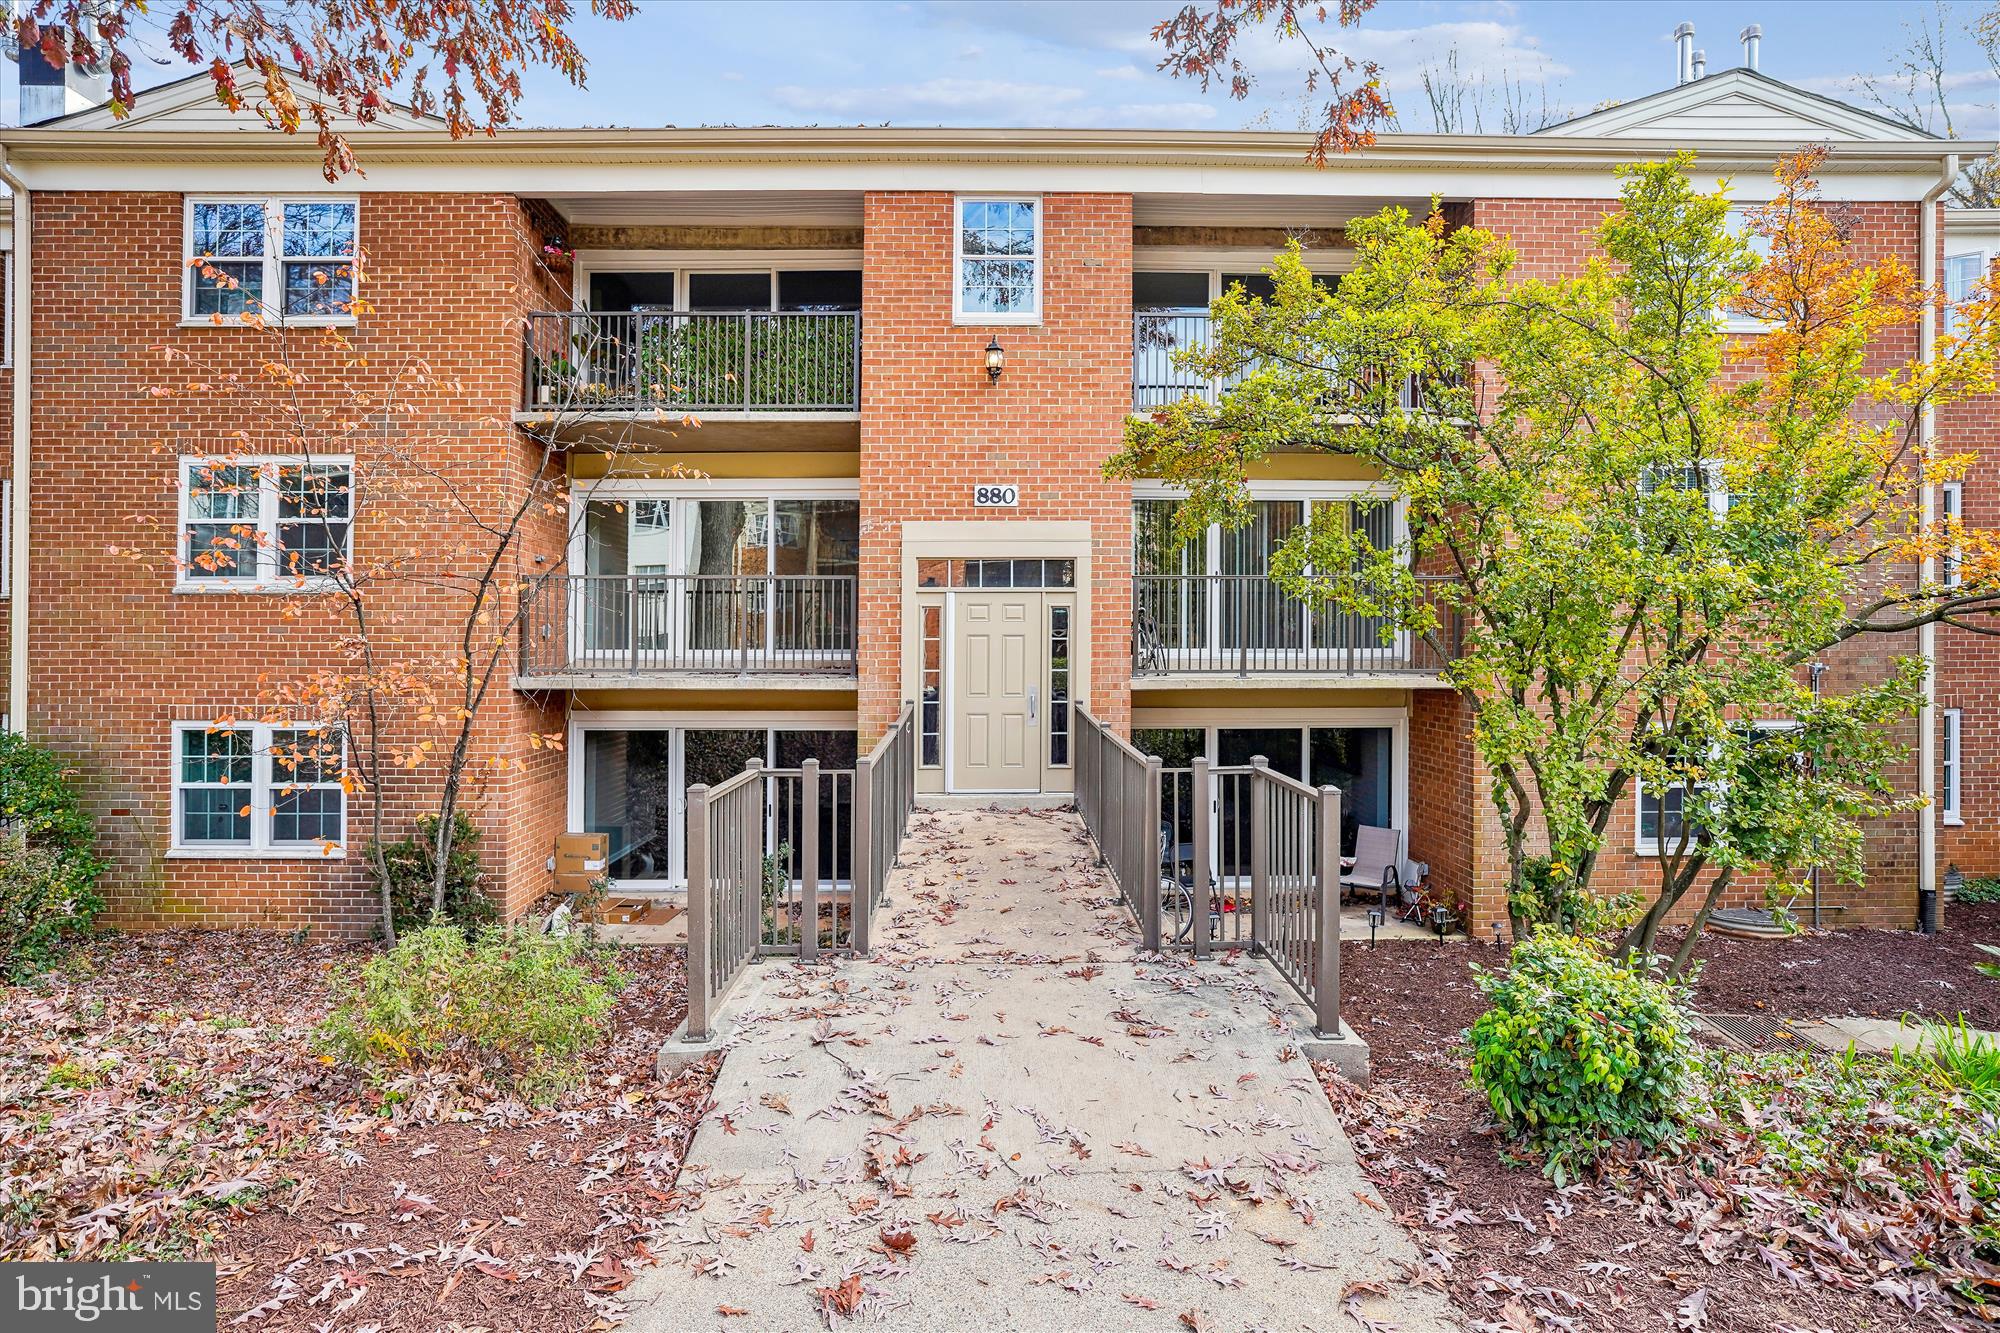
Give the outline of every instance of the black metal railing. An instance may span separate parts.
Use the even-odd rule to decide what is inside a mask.
[[[562,674],[634,674],[651,672],[852,673],[855,669],[857,579],[851,575],[551,575],[533,578],[522,592],[520,670],[523,676]]]
[[[1135,675],[1293,673],[1344,675],[1438,673],[1456,656],[1462,638],[1460,613],[1441,596],[1446,579],[1418,576],[1440,625],[1435,635],[1385,631],[1385,620],[1329,606],[1316,606],[1294,596],[1263,574],[1140,574],[1134,578],[1133,665]]]
[[[776,413],[853,412],[859,408],[860,320],[859,312],[603,312],[535,312],[526,319],[524,408],[553,411],[668,411],[698,413],[772,412]]]

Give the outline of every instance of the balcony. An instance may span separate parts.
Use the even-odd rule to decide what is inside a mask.
[[[1207,348],[1212,342],[1212,318],[1206,313],[1170,312],[1137,312],[1134,316],[1133,363],[1133,410],[1145,413],[1171,404],[1190,394],[1214,404],[1243,377],[1239,376],[1211,380],[1176,364],[1175,354],[1190,348]],[[1423,411],[1427,402],[1423,379],[1412,374],[1399,386],[1398,403],[1406,411]],[[1379,372],[1364,369],[1359,377],[1363,383],[1379,382]]]
[[[857,579],[850,575],[543,575],[523,589],[518,689],[713,686],[721,676],[742,683],[788,688],[852,689],[855,670]]]
[[[524,398],[517,418],[524,421],[630,419],[655,421],[696,416],[725,423],[851,423],[859,418],[860,314],[855,311],[751,311],[719,312],[539,312],[527,316],[524,355]],[[821,432],[848,445],[852,424]]]
[[[1462,642],[1462,616],[1439,597],[1443,577],[1420,576],[1427,601],[1439,615],[1442,654],[1428,639],[1406,632],[1384,635],[1382,619],[1331,608],[1315,608],[1289,594],[1264,574],[1141,575],[1134,579],[1133,672],[1136,681],[1184,677],[1208,683],[1225,676],[1259,684],[1297,685],[1318,678],[1360,678],[1379,684],[1434,685]]]

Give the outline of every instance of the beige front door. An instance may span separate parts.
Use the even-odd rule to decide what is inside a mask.
[[[952,708],[953,790],[1035,792],[1042,788],[1042,693],[1044,686],[1043,592],[994,591],[957,593],[954,610],[954,662],[956,681]]]

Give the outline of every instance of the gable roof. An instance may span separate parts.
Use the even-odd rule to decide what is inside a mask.
[[[39,124],[33,128],[60,130],[194,132],[242,132],[271,133],[256,109],[260,86],[250,66],[240,64],[236,70],[246,105],[240,112],[230,112],[216,97],[212,77],[207,70],[138,92],[130,114],[120,120],[107,104],[91,107]],[[336,117],[336,126],[344,133],[364,133],[383,130],[412,131],[445,129],[443,118],[418,114],[399,104],[391,104],[366,126],[344,117]]]
[[[1938,139],[1927,131],[1782,82],[1743,67],[1708,76],[1543,129],[1544,136],[1716,140],[1895,142]]]

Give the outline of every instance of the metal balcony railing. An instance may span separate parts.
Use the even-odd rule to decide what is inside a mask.
[[[545,575],[532,580],[523,591],[520,670],[523,676],[709,672],[851,674],[855,669],[857,579],[850,575]]]
[[[1190,348],[1207,348],[1212,342],[1212,319],[1206,313],[1142,312],[1134,315],[1133,409],[1146,412],[1172,403],[1192,394],[1212,404],[1241,381],[1242,374],[1211,380],[1176,364],[1175,354]],[[1399,385],[1398,404],[1406,411],[1423,411],[1428,403],[1423,377],[1410,375]],[[1378,382],[1380,373],[1365,369],[1355,378],[1363,384]]]
[[[1134,579],[1133,666],[1135,676],[1182,674],[1247,675],[1259,673],[1346,675],[1429,674],[1440,672],[1457,653],[1462,634],[1462,617],[1439,596],[1445,578],[1418,576],[1441,624],[1435,639],[1406,632],[1384,634],[1384,620],[1331,607],[1315,607],[1291,595],[1266,575],[1140,575]]]
[[[852,413],[859,408],[860,320],[859,312],[606,312],[537,312],[527,317],[524,356],[525,409],[555,411],[666,411],[696,413]]]

